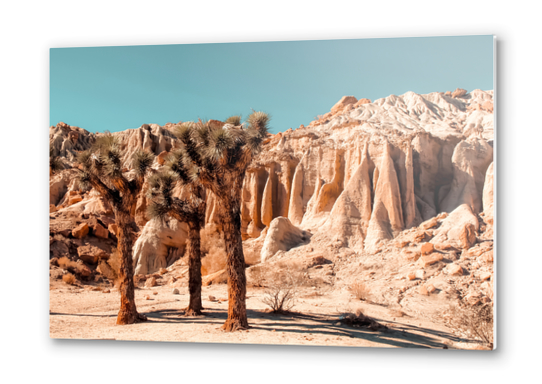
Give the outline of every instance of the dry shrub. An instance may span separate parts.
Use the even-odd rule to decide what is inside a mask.
[[[59,258],[57,262],[59,267],[73,274],[81,274],[82,269],[84,268],[84,264],[80,264],[77,262],[73,261],[64,255],[63,257]]]
[[[68,257],[64,256],[60,258],[59,258],[57,262],[59,267],[60,267],[65,270],[74,269],[75,269],[79,266],[78,265],[75,261],[70,260]]]
[[[341,314],[340,319],[343,323],[356,328],[363,327],[373,331],[377,331],[386,330],[387,327],[379,323],[370,317],[363,314],[362,309],[357,309],[354,313],[350,312],[346,312]]]
[[[76,280],[75,276],[71,273],[66,273],[62,278],[63,282],[70,285],[74,285],[76,281]]]
[[[226,268],[227,258],[223,236],[213,227],[207,226],[201,232],[201,242],[202,264],[202,275],[207,275],[221,270]]]
[[[272,265],[268,265],[259,273],[263,274],[260,277],[262,282],[266,287],[261,301],[266,305],[270,307],[273,313],[285,313],[292,309],[295,305],[298,294],[298,288],[304,284],[306,272],[299,264],[294,264],[279,263]]]
[[[452,305],[445,316],[446,323],[462,336],[473,338],[488,345],[493,349],[493,306],[490,304],[483,304],[472,307],[461,307]]]
[[[350,292],[359,300],[368,301],[370,301],[371,295],[371,291],[367,284],[363,282],[354,282],[356,283],[351,284],[349,288]]]
[[[120,255],[117,249],[113,248],[111,255],[107,261],[103,260],[99,262],[98,268],[99,272],[107,279],[113,281],[114,286],[118,287],[120,284],[119,275],[120,277],[120,263],[121,265]]]

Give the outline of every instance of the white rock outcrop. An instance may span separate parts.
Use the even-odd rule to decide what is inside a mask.
[[[261,252],[261,262],[265,262],[275,255],[279,251],[287,251],[308,241],[310,237],[309,233],[294,226],[287,217],[277,217],[270,223]]]

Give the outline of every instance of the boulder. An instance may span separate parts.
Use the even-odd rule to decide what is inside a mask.
[[[421,253],[422,255],[426,255],[432,253],[434,250],[434,245],[431,243],[423,243],[421,247]]]
[[[311,238],[309,233],[294,226],[287,217],[278,217],[273,219],[269,226],[261,252],[261,262],[267,261],[279,251],[287,251],[295,247],[306,243]]]
[[[425,256],[421,256],[419,260],[418,261],[418,265],[423,268],[425,268],[442,260],[443,260],[443,258],[442,254],[438,253],[434,253]]]
[[[449,275],[456,275],[460,276],[463,275],[463,270],[461,266],[454,263],[452,263],[447,267],[447,271]]]
[[[435,236],[431,241],[437,249],[447,249],[451,248],[466,249],[470,248],[476,241],[476,234],[479,228],[479,223],[477,217],[473,214],[469,205],[463,204],[457,208],[444,220],[439,228],[435,232]]]
[[[72,236],[75,238],[81,239],[85,237],[89,232],[89,227],[87,223],[82,223],[72,230]]]
[[[82,201],[84,199],[81,196],[77,195],[70,197],[66,206],[70,206]]]
[[[435,288],[433,284],[427,284],[425,287],[427,292],[429,293],[427,294],[430,294],[435,293],[437,289]]]
[[[489,272],[482,272],[480,275],[480,280],[484,281],[486,280],[490,280],[492,276],[493,275]]]
[[[145,287],[149,288],[153,287],[157,285],[156,278],[154,276],[150,276],[145,282]]]
[[[107,239],[109,235],[109,231],[102,226],[99,223],[94,226],[93,227],[93,235],[97,237]]]
[[[78,247],[77,250],[80,259],[90,264],[96,264],[100,258],[104,259],[109,257],[109,254],[102,249],[92,245],[89,244]]]
[[[422,223],[419,227],[424,230],[426,230],[438,226],[438,218],[436,217],[434,217]]]

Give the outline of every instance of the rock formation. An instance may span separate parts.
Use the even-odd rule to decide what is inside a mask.
[[[468,91],[458,89],[453,92],[420,95],[410,91],[400,96],[393,95],[373,101],[346,95],[328,112],[306,126],[269,136],[260,155],[253,162],[247,172],[242,191],[241,222],[244,242],[265,241],[261,252],[262,260],[266,260],[280,250],[285,251],[307,242],[321,245],[330,244],[368,254],[380,253],[395,237],[407,243],[431,240],[437,249],[468,249],[473,245],[479,230],[478,216],[482,213],[487,225],[493,221],[493,91]],[[55,217],[71,214],[96,215],[102,219],[101,227],[111,229],[114,223],[106,205],[95,191],[80,191],[73,181],[77,165],[75,160],[76,152],[90,147],[99,135],[62,123],[50,128],[50,141],[55,156],[61,157],[66,169],[52,176],[50,182],[50,210]],[[145,214],[146,200],[142,196],[135,211],[139,235],[134,251],[137,273],[153,273],[159,268],[167,266],[182,253],[184,241],[182,225],[171,223],[166,225],[148,221]],[[145,124],[138,128],[115,133],[126,152],[123,162],[128,176],[130,155],[139,147],[158,155],[154,168],[159,170],[167,153],[180,145],[170,130],[173,124],[162,127],[155,124]],[[220,230],[219,208],[210,195],[205,221]],[[432,227],[418,227],[423,222],[425,226],[433,219]]]

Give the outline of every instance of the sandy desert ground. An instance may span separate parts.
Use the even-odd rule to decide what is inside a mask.
[[[163,286],[136,289],[136,299],[139,311],[149,317],[147,322],[124,326],[115,325],[120,298],[117,289],[106,289],[96,286],[71,286],[57,281],[51,283],[50,296],[50,338],[118,340],[142,340],[187,342],[294,345],[342,346],[357,347],[390,347],[453,349],[475,349],[479,344],[463,342],[444,326],[436,325],[430,321],[405,315],[398,318],[396,312],[383,306],[358,301],[348,292],[316,294],[311,288],[300,291],[297,303],[290,314],[271,314],[261,300],[263,288],[249,288],[247,302],[250,330],[228,333],[222,331],[221,327],[227,316],[227,284],[222,284],[203,287],[203,302],[205,316],[185,317],[183,309],[188,303],[188,293],[181,290],[179,294],[173,294],[171,288]],[[342,312],[360,309],[365,313],[389,329],[377,331],[349,326],[340,321]],[[337,302],[346,303],[337,309]],[[218,301],[210,301],[210,296]]]

